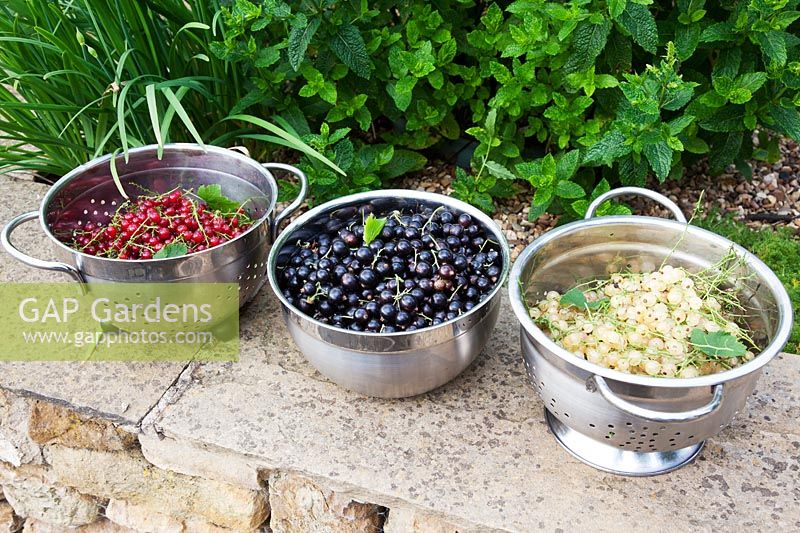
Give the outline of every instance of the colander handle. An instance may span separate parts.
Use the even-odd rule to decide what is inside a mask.
[[[33,211],[19,215],[11,220],[4,226],[0,235],[0,242],[6,251],[16,259],[32,267],[42,269],[67,273],[80,283],[85,283],[83,276],[77,269],[65,263],[46,261],[29,256],[18,249],[13,245],[10,238],[12,233],[19,225],[32,220],[38,219],[39,215],[38,211]]]
[[[687,219],[677,204],[665,196],[653,191],[644,188],[634,187],[621,187],[609,191],[597,197],[588,207],[584,218],[589,219],[594,217],[597,210],[601,204],[610,199],[627,195],[642,196],[652,200],[662,205],[670,211],[677,221],[686,223]]]
[[[268,169],[274,169],[283,170],[295,175],[300,183],[300,190],[296,199],[279,213],[274,216],[271,226],[271,239],[274,240],[277,236],[279,228],[283,221],[299,208],[306,198],[308,187],[307,177],[302,171],[295,167],[290,165],[279,163],[262,163],[262,166]]]
[[[598,391],[604,399],[617,408],[630,415],[658,422],[688,422],[708,415],[714,412],[720,407],[723,397],[723,384],[714,385],[712,399],[704,406],[692,410],[677,412],[666,412],[645,408],[624,400],[611,390],[604,378],[594,375],[587,382],[587,389]]]

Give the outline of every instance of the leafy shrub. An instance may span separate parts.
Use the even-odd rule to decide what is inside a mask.
[[[425,164],[420,151],[468,135],[476,140],[472,174],[458,173],[454,193],[491,212],[495,199],[515,194],[527,183],[536,190],[530,216],[548,211],[579,217],[593,195],[614,183],[642,184],[650,173],[660,180],[678,176],[685,163],[707,155],[712,172],[720,172],[732,163],[745,172],[749,157],[774,161],[778,156],[776,133],[800,139],[800,73],[797,0],[525,0],[479,3],[472,0],[340,2],[329,0],[290,3],[279,0],[224,0],[217,2],[167,0],[61,1],[49,3],[9,0],[0,6],[0,67],[6,75],[0,87],[0,130],[12,144],[0,149],[0,171],[18,167],[59,175],[92,157],[130,145],[192,139],[223,145],[244,141],[256,157],[265,157],[272,142],[296,148],[304,154],[299,164],[309,172],[316,201],[376,186]]]
[[[235,143],[238,136],[251,131],[245,120],[231,121],[224,120],[244,95],[244,79],[226,63],[210,56],[210,44],[217,39],[210,28],[219,7],[215,2],[172,0],[134,0],[62,2],[30,2],[26,0],[9,0],[0,5],[0,72],[6,73],[0,85],[0,141],[0,172],[21,169],[58,177],[89,160],[110,152],[147,144],[191,140],[221,144]],[[320,157],[318,153],[270,124],[283,142],[306,153],[306,158]],[[255,157],[264,157],[266,143],[249,143]]]
[[[546,210],[579,216],[599,183],[642,184],[650,172],[660,180],[679,175],[685,162],[707,155],[713,172],[719,172],[732,163],[747,171],[747,158],[774,160],[778,155],[775,133],[800,139],[800,62],[796,61],[800,40],[795,34],[798,0],[654,0],[575,0],[568,2],[525,0],[484,4],[467,0],[395,2],[337,2],[329,0],[291,4],[277,0],[235,0],[221,12],[226,38],[213,45],[214,55],[234,63],[251,86],[238,111],[262,104],[284,115],[306,117],[314,127],[327,122],[329,132],[350,128],[346,138],[352,141],[354,155],[379,140],[395,145],[395,154],[428,148],[444,139],[456,139],[466,133],[480,141],[474,156],[475,176],[460,174],[454,185],[457,194],[490,212],[493,198],[514,193],[514,183],[528,182],[537,190],[531,216]],[[382,175],[377,166],[369,178],[351,177],[353,183],[320,181],[333,192],[379,185]],[[548,153],[543,159],[525,162],[538,147]],[[756,145],[748,133],[761,128]]]
[[[225,89],[244,82],[235,72],[225,72],[223,63],[208,58],[208,47],[212,36],[209,30],[215,11],[214,2],[165,0],[144,2],[125,0],[114,2],[29,2],[25,0],[9,0],[0,6],[0,70],[7,74],[0,88],[0,129],[4,138],[17,142],[0,149],[0,170],[19,167],[47,174],[61,175],[90,159],[118,149],[169,139],[213,138],[218,121],[236,101],[235,91]]]

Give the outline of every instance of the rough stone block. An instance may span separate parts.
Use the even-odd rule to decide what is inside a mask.
[[[184,531],[187,533],[232,533],[234,530],[217,526],[201,519],[195,518],[190,518],[184,521]],[[262,528],[258,529],[259,533],[270,533],[268,530],[264,532]]]
[[[366,531],[378,531],[383,519],[378,505],[356,502],[350,498],[320,487],[310,479],[298,475],[274,472],[270,475],[269,482],[270,503],[272,512],[270,522],[270,527],[274,533],[304,532],[313,533],[360,533]]]
[[[23,519],[16,515],[13,509],[9,503],[2,501],[0,504],[0,533],[14,533],[20,530],[23,524]]]
[[[45,448],[45,457],[52,466],[54,475],[62,484],[74,487],[80,491],[110,498],[119,499],[182,519],[192,516],[201,516],[213,524],[240,530],[248,530],[260,526],[269,515],[269,503],[263,491],[256,491],[216,481],[169,472],[158,468],[147,462],[140,454],[132,452],[109,452],[68,448],[58,445],[50,445]]]
[[[259,491],[263,488],[260,482],[259,470],[262,466],[244,456],[205,446],[201,444],[183,440],[178,440],[167,437],[163,438],[153,434],[139,434],[139,440],[142,452],[147,460],[160,468],[188,475],[217,480]]]
[[[75,448],[83,448],[108,451],[121,451],[134,448],[138,445],[136,436],[116,426],[109,421],[97,418],[87,418],[68,408],[44,401],[37,401],[33,403],[28,424],[28,433],[33,440],[40,444],[59,444]]]
[[[400,508],[391,507],[384,528],[384,533],[458,533],[459,529],[454,525],[442,519],[426,513],[400,507]]]
[[[2,475],[3,483],[3,492],[6,499],[18,516],[35,518],[56,525],[64,527],[73,527],[89,524],[97,518],[99,511],[98,503],[94,498],[82,494],[71,488],[54,485],[45,476],[43,468],[29,468],[16,471],[4,467]]]
[[[90,524],[74,528],[67,529],[61,526],[50,524],[36,519],[28,518],[25,522],[22,533],[140,533],[136,531],[123,526],[118,525],[108,520],[101,518]]]
[[[183,523],[177,519],[168,515],[156,512],[145,506],[137,505],[121,500],[111,499],[106,508],[105,515],[108,519],[115,523],[143,533],[182,533],[184,530]]]
[[[31,408],[30,401],[25,398],[0,390],[0,461],[8,462],[15,466],[19,466],[26,463],[41,463],[41,454],[40,447],[28,436],[28,425]]]

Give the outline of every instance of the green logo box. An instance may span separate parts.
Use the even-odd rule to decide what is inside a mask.
[[[0,357],[2,361],[237,361],[239,353],[239,295],[236,283],[2,283],[0,289],[0,343],[3,347]]]

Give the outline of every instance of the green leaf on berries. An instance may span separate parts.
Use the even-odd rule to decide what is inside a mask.
[[[209,210],[217,211],[223,214],[234,214],[241,206],[241,204],[223,195],[221,191],[221,186],[217,184],[199,186],[197,191],[197,195],[206,205]]]
[[[606,303],[607,299],[603,299],[589,302],[584,293],[576,287],[566,292],[560,299],[560,304],[567,306],[571,305],[579,309],[583,309],[596,310]]]
[[[745,355],[747,350],[746,346],[729,333],[720,331],[712,332],[707,332],[695,327],[691,334],[690,340],[692,345],[704,354],[716,357],[739,357]]]
[[[183,256],[188,253],[188,246],[184,243],[178,243],[174,242],[168,244],[161,249],[153,255],[153,259],[161,259],[177,257]]]
[[[380,235],[387,221],[387,218],[376,218],[371,212],[367,217],[364,224],[364,242],[367,246]]]

